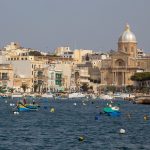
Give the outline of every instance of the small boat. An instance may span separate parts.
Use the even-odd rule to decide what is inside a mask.
[[[23,97],[23,94],[19,93],[13,93],[12,96],[12,98],[19,98]]]
[[[87,96],[85,94],[81,93],[69,93],[68,96],[68,98],[85,98]]]
[[[100,97],[100,99],[107,100],[112,100],[113,98],[113,97],[109,95],[101,94]]]
[[[118,111],[115,111],[107,113],[109,116],[113,116],[114,117],[122,115],[120,114],[122,113]]]
[[[110,107],[106,107],[102,110],[106,113],[110,113],[116,111],[114,110]]]
[[[111,107],[112,110],[119,111],[119,107],[118,106],[115,106]]]
[[[32,105],[27,106],[20,103],[20,104],[17,105],[18,111],[37,111],[38,109],[38,107],[36,106],[32,106],[34,105],[30,106]]]
[[[49,93],[45,93],[40,96],[43,98],[53,98],[54,97],[53,94],[48,92]]]
[[[108,107],[106,107],[102,110],[106,113],[119,112],[119,107],[117,106],[113,106],[112,104],[108,104]]]
[[[114,96],[114,98],[119,98],[126,99],[130,99],[135,98],[135,95],[128,93],[115,93]]]

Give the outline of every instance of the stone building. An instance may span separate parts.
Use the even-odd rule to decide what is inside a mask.
[[[8,64],[0,64],[0,86],[4,86],[11,87],[12,89],[13,85],[13,72],[14,74],[13,69],[12,65]]]
[[[147,55],[138,55],[139,53],[137,46],[137,41],[135,36],[134,33],[131,32],[130,27],[129,25],[126,25],[125,30],[118,40],[118,51],[111,53],[109,58],[102,61],[101,72],[101,85],[108,85],[123,86],[132,85],[133,83],[134,82],[130,79],[133,74],[139,70],[148,71],[150,71],[150,57]]]

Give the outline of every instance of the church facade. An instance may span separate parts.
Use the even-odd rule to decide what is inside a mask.
[[[142,72],[140,71],[149,72],[150,70],[150,56],[141,54],[140,56],[139,53],[140,49],[137,48],[137,41],[135,36],[134,33],[131,32],[130,27],[129,25],[126,25],[125,30],[121,36],[119,37],[118,44],[118,49],[116,52],[112,52],[110,55],[110,57],[102,61],[101,74],[101,85],[107,85],[122,86],[133,85],[133,81],[131,80],[131,76],[135,74],[137,72]]]

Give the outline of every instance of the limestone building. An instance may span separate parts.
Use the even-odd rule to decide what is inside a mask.
[[[101,85],[108,85],[123,86],[132,85],[133,83],[134,82],[130,79],[133,74],[139,70],[146,71],[150,71],[150,57],[147,55],[142,55],[140,51],[140,56],[139,54],[139,50],[137,46],[137,41],[135,36],[133,32],[131,32],[130,28],[131,27],[127,24],[123,33],[119,38],[118,43],[118,51],[114,52],[111,53],[109,58],[102,61],[101,72]]]

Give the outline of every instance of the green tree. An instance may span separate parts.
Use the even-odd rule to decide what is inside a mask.
[[[23,83],[21,87],[22,88],[24,92],[28,89],[28,85],[24,83]]]
[[[37,92],[37,90],[39,86],[38,84],[34,84],[34,92]]]
[[[134,81],[143,81],[150,80],[150,72],[142,72],[140,73],[135,73],[132,77],[131,75],[131,80]]]
[[[82,92],[87,92],[89,89],[90,88],[88,84],[86,83],[84,83],[80,88],[84,91]]]
[[[42,56],[42,54],[38,51],[30,51],[29,54],[29,56]]]
[[[107,86],[106,90],[107,89],[109,91],[114,92],[112,93],[116,92],[116,86]]]

